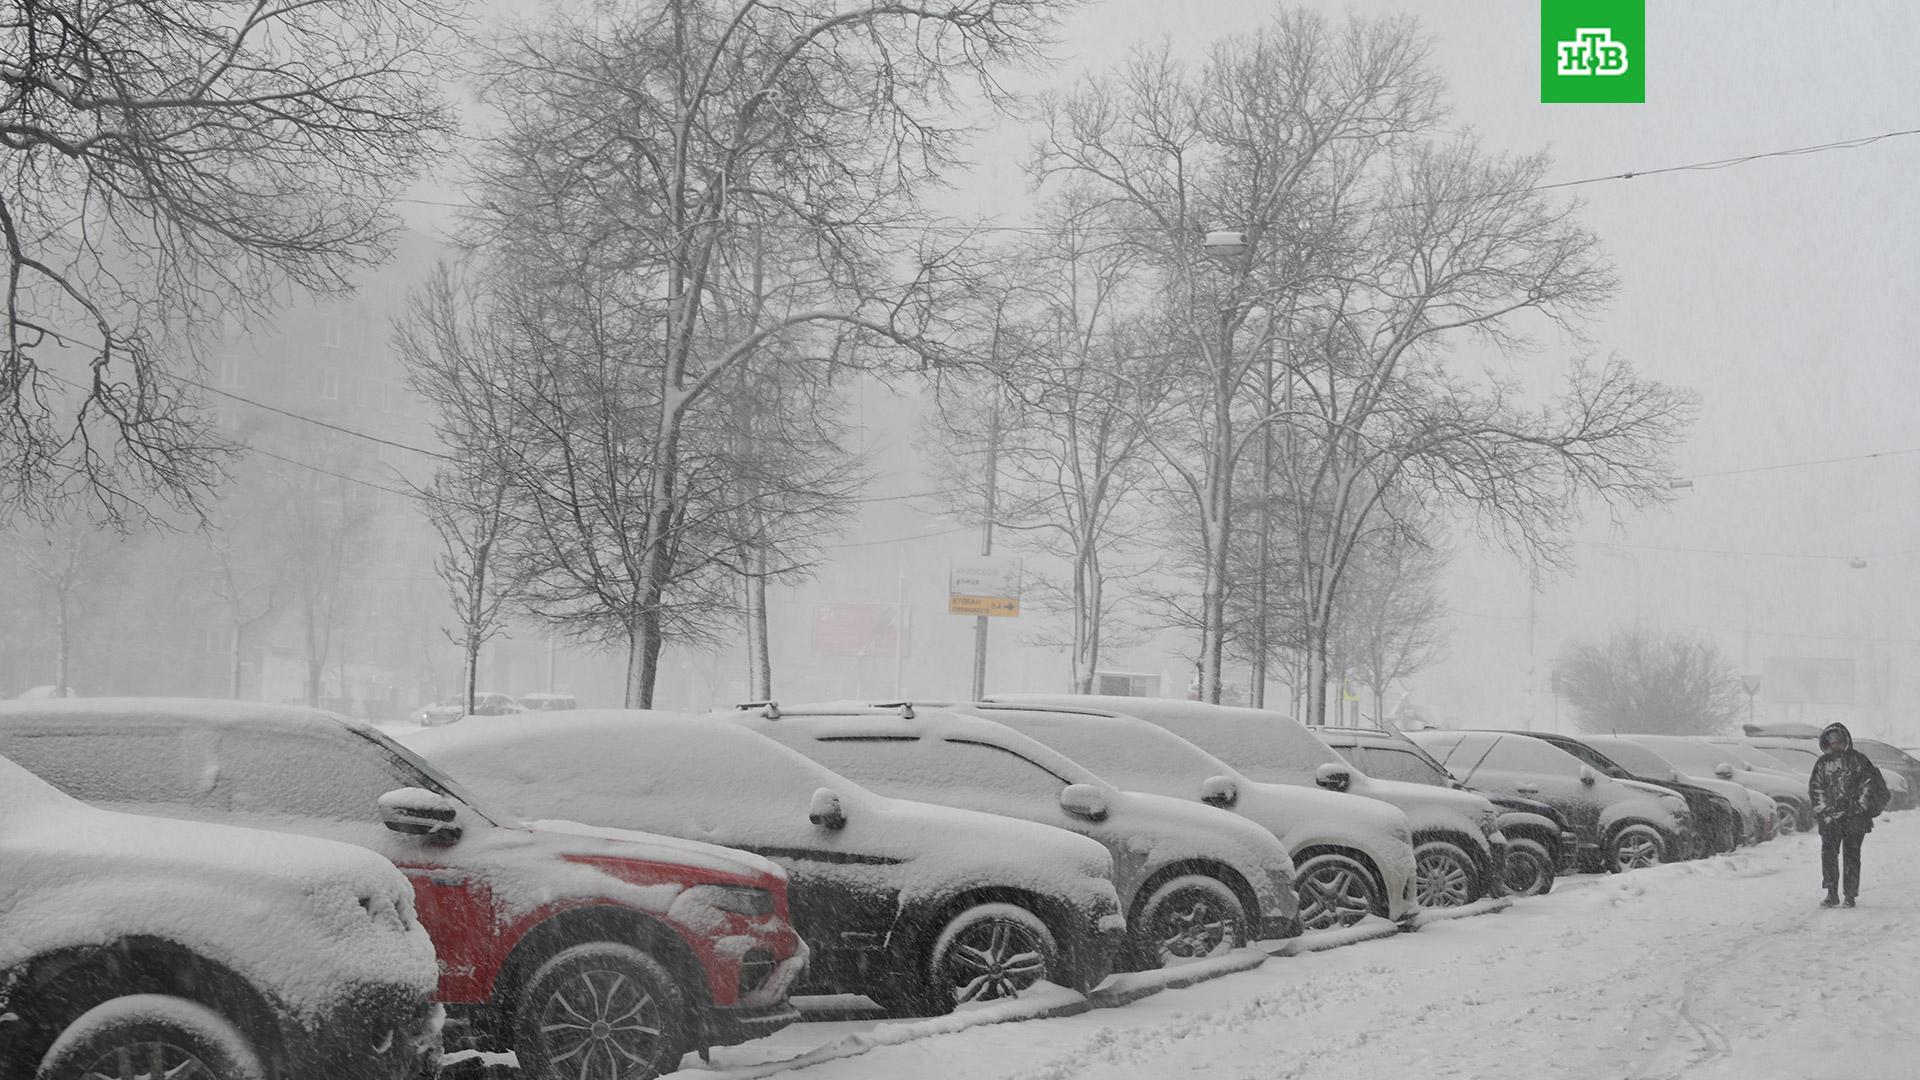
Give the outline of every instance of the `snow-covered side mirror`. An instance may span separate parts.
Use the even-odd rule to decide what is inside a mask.
[[[1099,787],[1089,784],[1070,784],[1061,791],[1059,802],[1063,810],[1072,815],[1096,822],[1104,820],[1109,815],[1109,808],[1104,794]]]
[[[1203,781],[1201,788],[1201,801],[1207,804],[1223,808],[1233,806],[1237,801],[1238,796],[1237,783],[1229,776],[1212,776]]]
[[[1516,791],[1520,796],[1530,797],[1538,794],[1540,790],[1537,784],[1523,782],[1516,785]]]
[[[446,796],[423,788],[409,787],[386,792],[378,800],[382,821],[388,829],[405,835],[420,836],[429,844],[450,845],[459,840],[464,830],[457,823],[458,805]]]
[[[1315,769],[1315,783],[1325,789],[1337,792],[1345,792],[1351,785],[1352,773],[1350,769],[1340,764],[1332,762],[1324,762]]]
[[[840,798],[836,792],[827,788],[820,788],[813,793],[809,810],[809,820],[815,826],[832,831],[843,829],[847,823],[847,818]]]
[[[1583,764],[1580,768],[1579,775],[1579,779],[1582,784],[1588,786],[1594,785],[1597,781],[1597,774],[1588,766]]]
[[[1670,782],[1681,782],[1682,778],[1681,775],[1677,769],[1670,770]]]
[[[1731,780],[1735,774],[1734,770],[1730,764],[1723,762],[1716,765],[1713,773],[1722,780]]]

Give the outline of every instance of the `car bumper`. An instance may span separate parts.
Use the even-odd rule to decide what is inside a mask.
[[[349,994],[348,1003],[321,1017],[312,1026],[291,1031],[284,1040],[281,1075],[291,1080],[323,1076],[352,1078],[356,1080],[407,1080],[433,1076],[438,1070],[442,1049],[442,1030],[446,1015],[443,1007],[407,990],[379,987]]]
[[[783,1000],[773,1004],[717,1008],[707,1015],[703,1024],[703,1046],[727,1046],[757,1039],[777,1031],[799,1020],[801,1015],[790,1002]]]

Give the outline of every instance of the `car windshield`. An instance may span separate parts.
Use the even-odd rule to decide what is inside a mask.
[[[1115,786],[1184,798],[1195,797],[1200,782],[1212,776],[1231,773],[1231,768],[1186,740],[1152,724],[1125,718],[1111,720],[1042,713],[1008,714],[998,711],[983,713],[1060,752]]]
[[[1667,739],[1663,738],[1648,744],[1654,753],[1670,762],[1683,773],[1701,777],[1713,777],[1717,768],[1723,764],[1737,768],[1736,756],[1728,752],[1726,747],[1687,741],[1683,739]]]
[[[478,798],[457,781],[433,764],[381,732],[365,728],[356,728],[356,733],[377,747],[385,757],[425,776],[432,782],[429,786],[461,800],[494,823],[504,827],[521,827],[512,814],[486,800]]]
[[[1603,737],[1591,740],[1595,749],[1634,776],[1664,780],[1675,770],[1674,764],[1660,754],[1636,743]]]

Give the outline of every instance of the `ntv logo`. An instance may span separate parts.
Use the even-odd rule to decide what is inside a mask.
[[[1589,75],[1616,76],[1624,75],[1629,67],[1627,45],[1614,41],[1608,28],[1581,28],[1575,31],[1575,39],[1558,41],[1558,74],[1562,76],[1585,76]]]
[[[1541,0],[1540,47],[1541,99],[1542,103],[1644,103],[1649,59],[1644,0]]]

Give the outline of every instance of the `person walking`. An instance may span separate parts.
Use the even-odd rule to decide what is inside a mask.
[[[1821,840],[1821,867],[1826,894],[1821,907],[1840,906],[1843,889],[1845,907],[1854,908],[1859,889],[1861,848],[1864,835],[1872,830],[1874,818],[1886,807],[1890,794],[1880,771],[1865,754],[1853,748],[1849,730],[1838,722],[1827,725],[1818,739],[1823,755],[1815,761],[1809,780],[1809,796]]]

